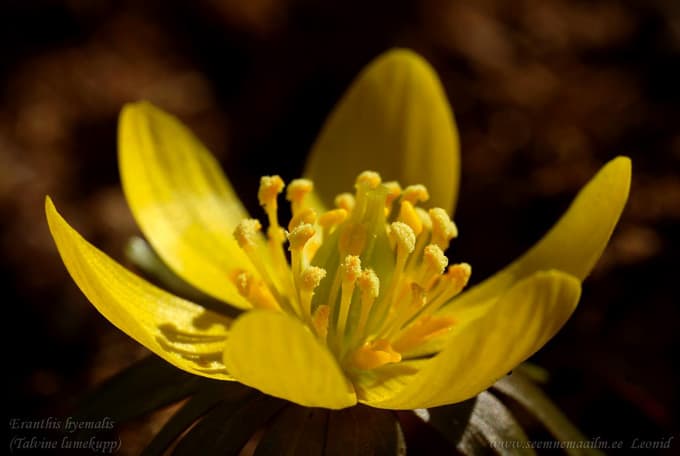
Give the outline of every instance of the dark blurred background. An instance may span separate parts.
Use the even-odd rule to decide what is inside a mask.
[[[10,418],[63,414],[82,392],[144,355],[144,350],[101,318],[68,277],[46,228],[42,204],[47,193],[85,237],[122,262],[124,241],[137,231],[120,189],[116,158],[116,120],[122,103],[146,98],[182,118],[221,160],[232,182],[253,211],[259,175],[279,172],[286,180],[300,175],[306,154],[326,115],[360,68],[380,52],[393,46],[411,47],[426,57],[437,69],[454,108],[462,143],[463,184],[456,220],[462,233],[451,254],[472,264],[475,282],[485,278],[529,247],[555,221],[578,190],[604,162],[621,153],[633,157],[634,173],[630,201],[607,251],[585,286],[580,308],[558,336],[532,359],[551,373],[546,390],[587,435],[603,439],[666,438],[678,430],[678,348],[680,179],[680,3],[674,0],[626,1],[518,0],[430,0],[354,1],[267,0],[131,1],[93,0],[32,1],[8,0],[0,6],[0,259],[9,386]],[[149,435],[138,430],[124,441],[123,452],[135,452],[135,440]]]

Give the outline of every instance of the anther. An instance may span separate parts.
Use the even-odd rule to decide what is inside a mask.
[[[338,318],[338,335],[344,335],[346,324],[355,284],[361,273],[361,259],[357,256],[351,255],[347,255],[341,265],[342,274],[341,297]]]
[[[309,208],[304,209],[300,210],[291,219],[288,226],[289,231],[293,230],[298,226],[302,224],[308,224],[312,225],[316,222],[317,218],[317,214],[313,209]]]
[[[314,291],[319,285],[322,279],[324,279],[327,273],[325,269],[314,266],[308,266],[300,275],[299,285],[301,304],[303,314],[311,318],[311,303]]]
[[[428,212],[432,221],[432,238],[431,242],[437,245],[444,250],[448,248],[450,240],[458,236],[458,231],[456,225],[449,217],[445,210],[438,208],[433,208]]]
[[[233,281],[239,293],[249,301],[255,308],[259,308],[277,310],[281,309],[276,299],[267,286],[261,279],[256,278],[251,274],[247,272],[239,272],[233,277]]]
[[[331,229],[336,226],[344,222],[347,218],[348,214],[347,210],[343,209],[333,209],[322,214],[318,219],[318,223],[322,228],[325,240],[330,233],[331,233]]]
[[[423,252],[423,258],[428,267],[429,270],[437,275],[441,275],[448,264],[448,258],[444,254],[442,250],[439,246],[432,244],[426,246]]]
[[[318,267],[314,266],[310,266],[302,272],[301,277],[300,285],[303,290],[308,291],[312,291],[319,286],[322,279],[325,278],[327,273],[325,269]]]
[[[276,175],[272,176],[265,176],[261,177],[259,190],[258,191],[258,199],[260,204],[266,208],[272,207],[275,211],[277,207],[277,197],[279,193],[281,193],[285,185],[280,176]]]
[[[304,206],[305,197],[313,190],[313,182],[308,179],[295,179],[288,185],[287,190],[286,199],[291,202],[293,216],[296,215]]]
[[[381,184],[382,180],[380,176],[377,172],[371,171],[363,171],[357,178],[355,184],[356,188],[362,187],[366,187],[369,189],[375,189]]]
[[[393,222],[390,226],[389,237],[396,245],[398,254],[402,252],[408,254],[414,251],[415,245],[415,234],[412,228],[408,225],[402,222]]]
[[[315,232],[314,228],[311,224],[303,223],[294,228],[287,236],[289,241],[289,251],[297,251],[301,250],[310,238],[314,236]]]
[[[402,193],[402,200],[408,201],[415,205],[419,202],[426,202],[429,198],[429,193],[427,189],[424,185],[418,184],[416,185],[410,185],[405,188]]]
[[[357,322],[353,337],[354,341],[363,336],[365,327],[368,320],[368,316],[374,303],[380,292],[380,280],[376,274],[372,269],[364,269],[357,279],[357,285],[361,294],[361,310],[359,314],[359,321]]]
[[[257,234],[261,229],[261,225],[259,221],[255,219],[243,219],[236,227],[233,234],[239,246],[245,250],[248,250],[256,245]]]
[[[471,266],[467,263],[459,263],[449,267],[445,277],[450,281],[451,285],[449,290],[453,293],[454,296],[461,292],[462,290],[467,284],[471,275]]]
[[[356,202],[354,196],[350,193],[341,193],[334,198],[334,203],[338,208],[343,209],[349,213],[351,212],[354,207]]]
[[[430,300],[424,310],[419,314],[422,316],[431,315],[444,305],[451,299],[460,293],[467,284],[471,275],[471,268],[469,264],[465,263],[461,263],[450,266],[445,274],[439,277],[439,281],[429,292]]]

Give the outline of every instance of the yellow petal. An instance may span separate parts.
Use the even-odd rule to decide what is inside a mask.
[[[238,269],[253,270],[252,266],[233,238],[232,233],[238,222],[248,216],[215,159],[192,133],[174,117],[146,102],[127,104],[121,112],[119,123],[119,163],[122,182],[128,203],[139,226],[157,253],[181,277],[202,291],[242,308],[250,307],[228,278],[231,270]]]
[[[81,290],[101,314],[117,327],[153,352],[177,367],[194,374],[221,380],[233,380],[224,367],[221,357],[227,339],[230,320],[190,302],[174,296],[150,284],[127,270],[82,238],[58,213],[50,198],[46,198],[46,213],[49,227],[63,261],[72,277]]]
[[[286,314],[269,311],[256,310],[248,312],[237,319],[232,328],[229,341],[224,353],[224,361],[230,373],[240,382],[273,396],[282,398],[305,406],[338,409],[354,405],[357,400],[352,385],[346,378],[332,355],[300,321]]]
[[[364,170],[378,171],[385,181],[398,180],[402,185],[425,184],[431,193],[428,204],[452,211],[457,197],[459,174],[459,146],[458,135],[452,112],[441,84],[433,68],[420,56],[409,50],[397,49],[385,53],[378,57],[361,72],[328,118],[311,152],[305,174],[315,182],[315,189],[323,204],[332,208],[335,195],[352,189],[357,175]]]
[[[580,296],[580,280],[569,274],[555,270],[538,272],[516,284],[493,305],[483,317],[463,323],[448,340],[446,347],[411,378],[403,389],[395,392],[391,398],[380,402],[372,402],[368,405],[383,408],[410,409],[431,407],[463,401],[483,391],[544,345],[562,326],[573,312]]]
[[[564,271],[582,280],[588,275],[603,252],[626,203],[629,191],[631,175],[631,166],[630,159],[626,157],[618,157],[605,165],[580,192],[562,217],[544,237],[521,257],[502,270],[483,282],[464,293],[441,310],[441,314],[451,314],[455,316],[456,308],[485,301],[501,294],[516,282],[540,270],[555,269]]]

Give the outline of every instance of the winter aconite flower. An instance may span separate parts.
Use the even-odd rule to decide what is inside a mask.
[[[153,248],[175,272],[199,290],[245,311],[234,320],[161,290],[122,267],[86,241],[64,221],[48,198],[46,208],[50,229],[69,273],[96,308],[112,323],[165,360],[190,373],[221,380],[234,380],[301,405],[339,409],[361,402],[377,408],[412,409],[455,403],[480,393],[546,343],[571,315],[579,299],[580,285],[602,253],[627,199],[630,177],[630,160],[622,157],[611,161],[585,186],[561,220],[537,245],[499,273],[464,292],[472,268],[464,262],[450,264],[444,253],[459,233],[450,216],[456,197],[458,177],[458,143],[453,117],[435,73],[423,59],[408,51],[396,50],[379,57],[362,72],[330,117],[312,151],[304,177],[285,184],[279,176],[262,177],[258,194],[267,222],[249,216],[216,161],[180,121],[145,102],[127,105],[119,117],[119,159],[123,188],[133,214]],[[291,205],[292,219],[285,224],[279,218],[278,206],[284,198]]]

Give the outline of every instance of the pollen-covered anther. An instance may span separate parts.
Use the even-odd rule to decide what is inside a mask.
[[[449,267],[445,277],[450,284],[449,289],[454,295],[460,293],[467,284],[471,275],[471,266],[467,263],[459,263]]]
[[[275,175],[273,176],[265,176],[261,177],[259,190],[258,191],[258,199],[260,204],[266,208],[270,207],[275,210],[277,206],[277,197],[279,193],[281,193],[285,185],[280,176]]]
[[[313,190],[313,182],[308,179],[295,179],[287,187],[286,199],[291,202],[292,212],[295,216],[302,208],[303,210],[306,196]]]
[[[349,213],[351,212],[354,207],[356,203],[355,197],[350,193],[345,192],[337,195],[334,200],[334,203],[338,208],[343,209]]]
[[[362,272],[361,267],[361,259],[357,256],[351,255],[347,255],[344,261],[341,266],[343,274],[343,284],[348,283],[352,283],[356,282]]]
[[[362,296],[375,299],[379,296],[380,283],[379,279],[375,272],[371,269],[365,269],[360,274],[357,279],[357,284],[362,293]]]
[[[289,242],[289,250],[293,251],[300,250],[304,247],[308,240],[313,237],[316,231],[313,225],[304,223],[297,226],[290,232],[287,235]]]
[[[308,266],[300,275],[298,282],[298,285],[300,293],[301,310],[306,317],[311,317],[311,303],[314,291],[325,277],[327,273],[325,269],[314,266]]]
[[[336,226],[344,222],[347,218],[348,214],[347,210],[343,209],[334,209],[324,213],[318,218],[317,223],[322,227],[325,236],[330,233],[331,229]]]
[[[393,348],[389,341],[383,339],[379,339],[374,341],[368,342],[356,350],[351,357],[351,364],[356,368],[363,370],[368,370],[377,368],[390,363],[396,363],[401,361],[401,354]]]
[[[448,264],[448,258],[444,254],[441,248],[435,244],[431,244],[426,246],[423,252],[423,259],[429,269],[438,275],[442,273]]]
[[[376,299],[379,295],[380,289],[380,281],[376,273],[371,269],[364,269],[357,279],[357,285],[361,293],[361,310],[356,332],[357,335],[363,334],[364,329],[366,325],[370,311]]]
[[[257,241],[257,236],[261,229],[261,225],[259,221],[255,219],[244,219],[238,224],[234,230],[233,235],[240,247],[246,250],[255,246]]]
[[[355,184],[357,188],[364,187],[371,189],[375,189],[381,184],[382,180],[380,176],[377,172],[371,171],[364,171],[360,173],[356,180],[356,184]]]
[[[428,200],[430,196],[428,191],[426,187],[420,183],[416,185],[410,185],[405,188],[402,192],[401,196],[403,201],[408,201],[415,205],[419,202],[424,202]]]
[[[300,288],[304,291],[311,292],[318,287],[322,279],[326,277],[327,273],[325,269],[319,267],[313,266],[309,266],[301,273]]]
[[[398,253],[404,253],[408,254],[414,251],[416,239],[413,229],[405,223],[397,221],[392,223],[390,226],[389,237],[395,244]]]
[[[317,220],[317,212],[310,208],[306,208],[298,211],[291,219],[288,226],[288,230],[291,231],[300,225],[304,224],[308,224],[313,225]]]
[[[456,225],[449,217],[445,210],[441,208],[434,208],[429,210],[429,215],[432,221],[432,243],[437,245],[444,250],[448,248],[450,241],[458,236],[458,231]]]
[[[257,308],[277,310],[280,308],[276,299],[267,286],[262,280],[255,277],[250,273],[243,271],[233,275],[232,280],[240,294],[250,302],[253,307]]]

